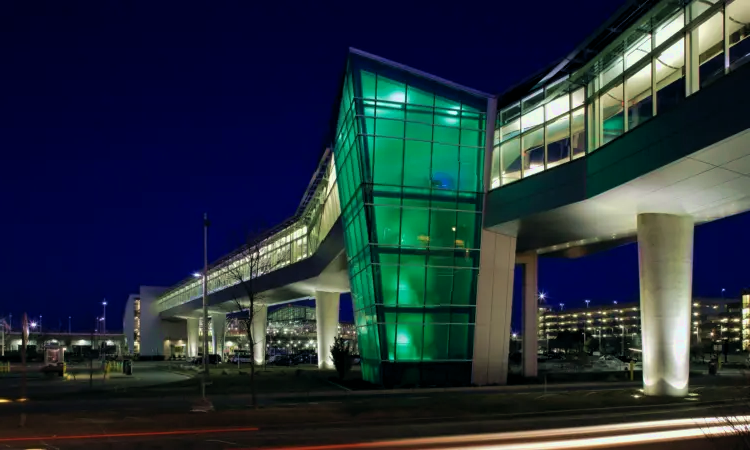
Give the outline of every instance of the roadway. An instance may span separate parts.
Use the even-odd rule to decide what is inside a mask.
[[[64,438],[48,435],[19,438],[3,434],[0,438],[0,448],[50,448],[74,450],[150,448],[227,450],[232,449],[340,450],[355,449],[436,449],[503,450],[617,448],[649,450],[676,444],[680,449],[733,448],[747,438],[746,425],[750,417],[744,416],[732,419],[732,425],[714,409],[703,405],[696,405],[689,408],[672,409],[659,407],[639,411],[606,413],[595,411],[574,416],[527,417],[520,419],[433,423],[408,422],[397,424],[372,424],[333,423],[311,427],[291,421],[273,426],[255,427],[251,424],[240,427],[184,428],[175,423],[165,423],[162,429],[148,432],[110,433],[101,432]]]

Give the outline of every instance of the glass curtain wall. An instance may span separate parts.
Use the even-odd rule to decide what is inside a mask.
[[[490,188],[496,188],[536,174],[582,156],[601,147],[643,124],[656,115],[665,113],[676,106],[687,96],[707,87],[714,81],[750,59],[750,0],[694,0],[684,7],[667,0],[657,5],[595,59],[576,74],[552,82],[510,105],[501,105],[498,113],[493,149]]]
[[[469,362],[472,356],[475,295],[481,223],[485,115],[479,109],[370,71],[350,70],[342,97],[335,155],[343,210],[342,215],[357,330],[362,360],[363,377],[368,381],[382,382],[384,363],[405,363],[409,364]]]

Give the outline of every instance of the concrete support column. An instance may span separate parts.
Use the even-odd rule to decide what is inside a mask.
[[[643,372],[644,394],[649,395],[672,396],[685,396],[688,392],[692,281],[692,263],[694,226],[692,217],[668,214],[647,213],[637,216],[637,231],[639,255],[641,319],[642,325]]]
[[[517,260],[518,263],[523,264],[523,326],[522,332],[523,340],[522,345],[523,363],[523,375],[526,377],[535,377],[539,374],[537,369],[538,339],[538,258],[536,253],[528,253],[520,256]]]
[[[339,305],[340,293],[336,292],[328,292],[316,291],[315,295],[316,311],[317,346],[318,348],[318,367],[323,368],[330,369],[334,368],[333,363],[330,357],[331,353],[331,348],[338,334],[339,314]]]
[[[477,385],[498,384],[507,384],[508,357],[511,334],[511,321],[514,271],[516,259],[516,238],[482,230],[480,265],[478,276],[472,374],[472,382]]]
[[[265,364],[267,326],[267,305],[255,305],[251,326],[251,333],[253,349],[253,355],[254,363],[258,366]]]
[[[199,320],[196,318],[186,318],[187,336],[187,357],[197,357],[199,352],[200,345],[199,332]]]
[[[212,332],[212,342],[214,353],[220,355],[223,360],[224,352],[224,348],[226,325],[226,313],[210,313],[211,320]]]

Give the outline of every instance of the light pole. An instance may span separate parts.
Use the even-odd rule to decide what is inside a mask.
[[[622,345],[621,343],[621,356],[624,356],[625,354],[624,350],[625,348],[625,326],[621,324]]]
[[[586,306],[586,308],[590,308],[589,307],[590,300],[585,300]]]
[[[106,334],[106,310],[107,302],[105,298],[102,302],[103,307],[102,326],[102,334]]]
[[[43,317],[40,313],[39,320],[39,331],[41,334],[42,330],[42,317]]]
[[[208,357],[208,321],[207,298],[208,259],[207,252],[207,245],[209,221],[206,213],[204,213],[204,234],[203,238],[204,261],[202,287],[203,325],[203,363],[205,376],[208,377],[209,373]]]
[[[560,303],[560,309],[561,307],[560,311],[563,311],[564,309],[564,303]]]
[[[69,316],[69,334],[72,334],[71,320],[72,318],[73,317]]]

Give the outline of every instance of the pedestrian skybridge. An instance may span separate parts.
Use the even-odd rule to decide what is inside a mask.
[[[312,257],[326,239],[337,222],[341,211],[332,153],[327,148],[296,212],[292,217],[254,239],[246,245],[227,255],[210,266],[208,276],[208,295],[217,300],[232,300],[217,294],[239,284],[240,280],[254,279],[295,265]],[[156,310],[163,315],[172,315],[171,312],[180,310],[182,306],[202,298],[202,276],[193,276],[184,280],[162,294],[156,301]]]

